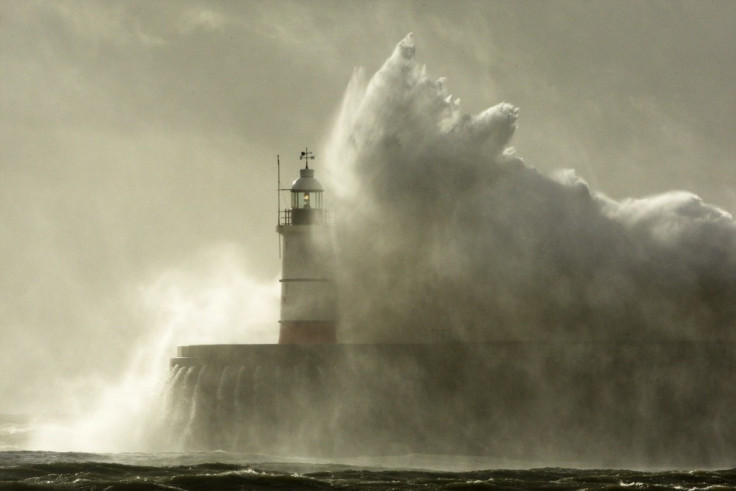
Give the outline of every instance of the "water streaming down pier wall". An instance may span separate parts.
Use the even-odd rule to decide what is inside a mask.
[[[168,431],[172,442],[181,450],[215,449],[294,455],[331,456],[410,453],[481,455],[551,462],[575,462],[592,465],[731,465],[736,457],[736,388],[733,383],[736,364],[736,343],[593,343],[556,345],[532,343],[349,345],[219,345],[181,346],[171,364]]]

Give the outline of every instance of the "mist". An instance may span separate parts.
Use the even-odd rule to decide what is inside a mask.
[[[594,190],[570,168],[546,175],[521,159],[510,144],[516,129],[519,109],[504,102],[473,115],[463,113],[459,98],[452,95],[444,78],[434,80],[417,60],[412,34],[401,41],[385,64],[367,82],[362,71],[354,73],[328,154],[336,193],[338,266],[341,298],[341,340],[427,342],[436,338],[466,341],[718,340],[732,339],[736,310],[736,224],[730,214],[686,191],[675,191],[639,199],[614,200]]]
[[[149,331],[132,341],[132,355],[117,376],[108,379],[94,373],[76,379],[66,386],[63,394],[54,394],[58,405],[57,411],[38,415],[24,444],[28,448],[61,451],[86,451],[109,452],[151,450],[172,450],[157,440],[163,436],[158,430],[169,417],[165,397],[170,383],[168,365],[177,345],[211,343],[275,343],[278,337],[272,325],[278,317],[278,291],[275,280],[269,284],[260,284],[254,279],[245,262],[242,249],[237,244],[218,244],[210,247],[183,264],[169,268],[138,289],[136,308]]]

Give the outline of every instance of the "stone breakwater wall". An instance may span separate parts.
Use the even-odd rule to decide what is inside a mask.
[[[311,456],[384,455],[413,453],[491,456],[540,462],[601,466],[659,465],[666,466],[732,466],[736,458],[736,343],[603,343],[557,344],[508,342],[471,344],[301,345],[199,345],[178,347],[178,356],[172,359],[167,398],[169,438],[182,450],[215,450]]]

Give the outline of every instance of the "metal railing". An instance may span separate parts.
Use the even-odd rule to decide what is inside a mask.
[[[281,226],[323,224],[333,224],[333,215],[330,210],[320,209],[284,209],[279,211],[278,221],[278,225]]]
[[[284,209],[279,211],[278,221],[278,225],[281,226],[287,225],[291,225],[291,209]]]

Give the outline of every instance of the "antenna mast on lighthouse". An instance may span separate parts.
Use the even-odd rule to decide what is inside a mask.
[[[280,202],[281,190],[282,192],[280,181],[280,155],[277,154],[277,225],[280,224],[281,207]],[[281,246],[281,234],[278,238],[278,242],[279,258],[282,258],[281,251],[282,253]]]

